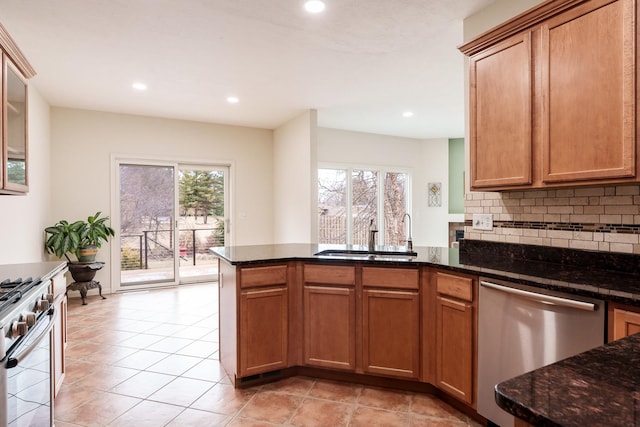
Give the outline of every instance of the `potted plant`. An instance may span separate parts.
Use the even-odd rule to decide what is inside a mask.
[[[96,273],[105,264],[95,262],[95,258],[98,248],[111,237],[115,235],[115,231],[105,223],[109,220],[108,216],[100,218],[101,212],[98,212],[94,215],[88,217],[86,221],[79,220],[72,223],[66,220],[61,220],[52,226],[45,228],[46,237],[45,244],[45,249],[59,258],[65,257],[68,262],[69,269],[75,282],[87,282],[92,280]],[[70,259],[70,253],[77,257],[77,262]]]

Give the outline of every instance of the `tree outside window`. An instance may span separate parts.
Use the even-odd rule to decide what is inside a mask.
[[[406,224],[402,221],[407,210],[408,200],[408,182],[409,178],[407,173],[360,168],[347,168],[343,169],[321,168],[318,173],[319,243],[340,244],[367,245],[370,220],[374,219],[379,230],[379,244],[394,246],[404,246],[406,238]]]

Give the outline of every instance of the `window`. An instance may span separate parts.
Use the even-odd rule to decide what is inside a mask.
[[[403,220],[408,211],[409,175],[404,172],[365,168],[320,168],[318,172],[319,244],[342,244],[367,245],[370,220],[374,219],[378,229],[378,245],[404,246],[406,238],[406,226]]]

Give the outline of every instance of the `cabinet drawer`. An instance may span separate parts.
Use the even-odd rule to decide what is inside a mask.
[[[55,298],[66,293],[67,280],[65,274],[67,270],[65,270],[59,273],[51,279],[51,292]]]
[[[276,266],[272,266],[249,268],[245,268],[240,271],[241,288],[242,288],[277,285],[287,284],[287,265],[278,265]]]
[[[456,276],[438,272],[436,277],[437,287],[437,293],[446,295],[467,301],[472,302],[473,298],[473,281],[471,278]]]
[[[419,289],[419,271],[416,269],[392,268],[364,267],[363,269],[362,276],[363,286],[368,287],[379,287],[399,289]]]
[[[316,265],[308,264],[304,266],[304,282],[307,283],[331,284],[340,285],[355,285],[355,267],[351,266],[338,266]]]

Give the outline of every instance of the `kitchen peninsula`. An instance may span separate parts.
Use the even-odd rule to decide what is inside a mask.
[[[467,240],[462,240],[459,248],[415,247],[416,256],[402,255],[398,248],[379,248],[378,254],[367,254],[365,248],[337,245],[289,244],[211,248],[220,261],[220,355],[222,363],[236,387],[298,374],[353,381],[434,393],[468,413],[477,415],[478,286],[480,276],[555,291],[605,300],[610,307],[640,307],[639,256]],[[636,345],[633,337],[603,348],[615,353]],[[576,401],[583,412],[589,409]],[[506,392],[502,405],[509,399]]]

